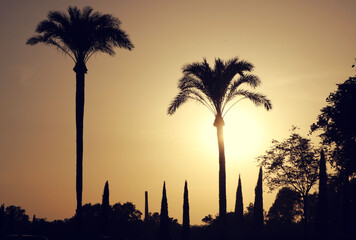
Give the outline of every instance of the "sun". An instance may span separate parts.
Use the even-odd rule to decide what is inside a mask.
[[[228,113],[224,119],[225,123],[224,129],[224,133],[225,153],[226,157],[230,159],[250,159],[256,157],[256,153],[262,143],[262,140],[264,137],[263,123],[258,120],[260,119],[253,111],[249,111],[244,109],[240,109],[240,111],[232,111]],[[218,150],[216,128],[212,126],[211,119],[210,119],[210,126],[208,130],[204,127],[204,131],[202,128],[204,139],[204,147],[213,154],[217,154]],[[204,124],[205,127],[208,124]]]

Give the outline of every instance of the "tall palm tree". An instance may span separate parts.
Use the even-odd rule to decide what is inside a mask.
[[[205,58],[202,62],[197,62],[186,65],[182,68],[183,73],[183,77],[179,80],[178,87],[180,91],[168,108],[168,114],[171,115],[184,103],[190,99],[200,102],[214,114],[215,120],[213,125],[217,128],[217,132],[219,155],[219,217],[224,218],[226,214],[226,183],[225,160],[225,155],[223,134],[224,118],[225,114],[238,102],[244,99],[249,99],[257,106],[263,105],[267,111],[272,108],[271,101],[261,94],[243,89],[239,89],[241,85],[246,84],[254,88],[260,85],[261,81],[257,76],[248,73],[254,69],[252,64],[246,61],[240,60],[236,57],[225,62],[220,59],[215,59],[215,65],[212,69]]]
[[[97,53],[106,53],[113,56],[115,47],[124,48],[130,50],[134,48],[134,46],[129,39],[128,35],[120,27],[121,23],[119,19],[111,15],[94,12],[91,7],[85,7],[81,10],[76,7],[69,7],[67,8],[68,14],[60,11],[50,11],[46,20],[41,21],[37,26],[36,30],[37,34],[27,40],[27,45],[34,45],[41,43],[55,47],[73,60],[75,64],[73,69],[76,74],[76,147],[76,182],[77,204],[77,215],[80,220],[81,216],[83,176],[83,128],[84,106],[84,98],[85,76],[87,72],[86,64],[90,57]]]

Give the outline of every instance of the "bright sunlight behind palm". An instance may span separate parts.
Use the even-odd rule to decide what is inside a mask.
[[[249,74],[253,69],[253,65],[246,61],[240,60],[236,57],[225,62],[218,58],[216,58],[214,68],[211,68],[206,59],[201,62],[189,64],[183,67],[183,77],[179,80],[178,87],[180,91],[168,108],[168,114],[171,115],[184,103],[189,99],[197,101],[201,103],[213,113],[215,117],[214,125],[217,129],[217,133],[219,150],[219,216],[223,218],[226,214],[226,182],[225,155],[223,135],[223,130],[224,122],[223,118],[226,114],[235,104],[244,99],[248,99],[253,102],[256,106],[263,106],[267,111],[272,109],[272,103],[262,94],[239,88],[241,85],[246,84],[254,88],[261,84],[260,80],[256,75]]]

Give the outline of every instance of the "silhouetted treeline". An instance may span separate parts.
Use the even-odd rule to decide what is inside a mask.
[[[116,204],[107,206],[106,196],[102,204],[83,204],[83,216],[84,236],[88,236],[88,239],[100,239],[100,236],[109,236],[113,239],[140,239],[157,240],[160,230],[160,213],[148,213],[147,221],[143,221],[141,212],[130,202]],[[264,212],[263,239],[299,239],[304,237],[303,200],[297,192],[289,188],[282,188],[278,193],[275,200],[268,213]],[[12,234],[28,234],[45,236],[49,239],[66,239],[73,236],[75,225],[74,217],[63,220],[47,221],[46,219],[33,217],[31,222],[25,210],[17,206],[0,206],[0,230],[2,236]],[[328,180],[327,189],[328,204],[327,209],[327,235],[322,239],[339,239],[340,233],[343,229],[342,213],[343,201],[343,187],[337,177],[333,177]],[[226,239],[261,239],[261,234],[256,235],[256,227],[254,217],[254,204],[250,203],[245,209],[243,217],[243,225],[237,238],[236,233],[237,225],[235,212],[227,213],[225,221],[225,235]],[[202,219],[205,225],[199,226],[192,226],[189,231],[191,239],[208,240],[219,239],[218,223],[219,218],[208,215]],[[315,227],[318,201],[318,192],[314,192],[308,199],[310,208],[309,217],[310,228],[309,239],[320,239]],[[182,239],[182,227],[175,219],[168,217],[169,235],[172,240]],[[350,199],[349,210],[350,224],[356,226],[356,209],[355,204],[356,194],[351,194]],[[345,239],[352,239],[356,234],[355,229],[351,229],[349,234],[342,237]],[[350,192],[356,193],[356,180],[351,180],[350,185]],[[106,204],[107,210],[107,220],[103,220],[103,208]],[[168,213],[167,194],[163,203],[163,209],[167,208]],[[103,229],[103,221],[108,221],[107,228]],[[107,194],[105,189],[103,197]]]

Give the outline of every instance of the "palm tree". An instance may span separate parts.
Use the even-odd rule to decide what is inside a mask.
[[[212,69],[205,58],[202,62],[197,62],[186,65],[182,68],[183,76],[179,81],[178,86],[180,91],[168,108],[168,115],[172,115],[183,103],[190,99],[200,102],[214,114],[215,118],[214,125],[217,129],[217,133],[219,153],[219,216],[223,218],[226,214],[226,184],[225,161],[225,155],[223,135],[224,117],[227,112],[238,102],[244,99],[249,99],[257,106],[263,105],[267,111],[272,108],[271,102],[262,94],[238,88],[243,84],[247,84],[254,88],[260,85],[261,81],[257,76],[248,73],[254,69],[252,64],[246,61],[240,60],[236,57],[225,62],[220,59],[215,59],[215,65]]]
[[[68,15],[60,11],[50,11],[46,20],[41,21],[37,26],[36,30],[37,34],[27,40],[27,45],[34,45],[41,43],[55,47],[73,60],[76,66],[73,69],[76,74],[76,147],[76,169],[77,217],[81,218],[82,196],[83,176],[82,178],[83,166],[83,131],[85,75],[87,72],[86,63],[90,57],[97,53],[106,53],[113,56],[115,47],[124,48],[130,50],[134,48],[133,44],[131,43],[127,34],[120,27],[121,23],[119,19],[111,15],[94,12],[91,7],[85,7],[81,10],[76,7],[67,7]]]

